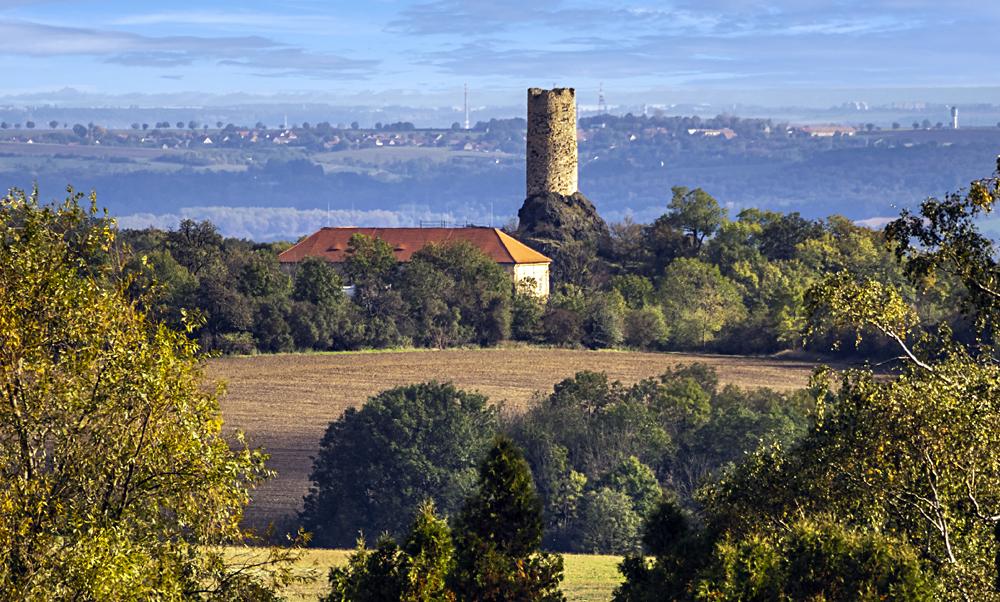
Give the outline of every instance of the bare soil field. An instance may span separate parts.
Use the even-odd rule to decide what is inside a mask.
[[[458,387],[480,392],[514,412],[524,410],[536,393],[547,394],[554,384],[582,370],[606,371],[612,379],[630,383],[660,374],[670,367],[701,361],[715,367],[723,384],[789,390],[804,387],[815,364],[802,360],[686,354],[568,350],[525,347],[493,349],[397,351],[318,354],[287,354],[221,358],[210,360],[205,370],[209,381],[224,381],[229,388],[221,403],[226,426],[244,431],[253,445],[262,446],[271,454],[270,466],[278,472],[277,476],[257,490],[247,514],[249,524],[259,527],[294,515],[308,490],[311,461],[328,423],[338,418],[347,407],[361,406],[368,397],[391,387],[432,380],[454,382]]]

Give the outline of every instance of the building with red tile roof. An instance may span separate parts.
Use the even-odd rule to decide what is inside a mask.
[[[535,295],[547,296],[549,292],[549,268],[552,260],[496,228],[480,227],[445,228],[384,228],[324,227],[279,255],[279,263],[290,269],[307,257],[321,257],[334,264],[339,264],[347,260],[349,241],[354,234],[361,234],[383,240],[391,246],[397,261],[408,262],[413,254],[429,244],[445,244],[462,241],[470,243],[506,269],[511,275],[515,284],[532,279]]]

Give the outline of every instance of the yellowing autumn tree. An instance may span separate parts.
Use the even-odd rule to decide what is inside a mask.
[[[40,205],[37,195],[14,190],[0,201],[0,598],[22,600],[93,600],[268,599],[270,582],[230,571],[216,545],[244,539],[239,523],[252,486],[267,475],[262,452],[249,449],[241,439],[224,440],[217,393],[202,388],[197,346],[183,333],[149,321],[120,267],[123,261],[112,223],[99,215],[92,196],[89,209],[75,193],[60,205]],[[272,572],[271,581],[283,578]]]

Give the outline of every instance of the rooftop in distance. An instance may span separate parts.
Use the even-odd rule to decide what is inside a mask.
[[[499,264],[548,264],[552,262],[549,258],[515,239],[499,229],[487,227],[429,228],[408,227],[392,228],[357,227],[324,227],[279,255],[280,263],[297,263],[309,256],[323,257],[331,262],[340,263],[346,260],[350,238],[358,233],[383,240],[392,246],[396,260],[404,262],[409,261],[413,254],[429,244],[443,244],[451,242],[467,241]]]

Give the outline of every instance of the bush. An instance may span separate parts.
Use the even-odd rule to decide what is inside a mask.
[[[623,341],[629,347],[636,349],[658,349],[664,346],[669,338],[669,331],[661,309],[655,306],[650,306],[639,309],[628,310],[625,314],[623,328]]]
[[[621,344],[623,337],[623,318],[625,310],[625,304],[620,293],[614,290],[609,293],[597,295],[591,302],[587,308],[584,324],[584,344],[588,347],[594,349],[613,348]]]
[[[563,346],[574,346],[579,345],[582,335],[582,320],[579,314],[569,309],[557,308],[549,308],[542,318],[542,326],[545,340],[550,343]]]
[[[533,294],[531,286],[521,283],[515,291],[512,299],[511,310],[511,336],[516,340],[531,342],[537,342],[541,337],[542,318],[544,311],[544,305],[540,299]]]
[[[254,333],[257,340],[259,349],[266,352],[286,352],[295,350],[295,343],[287,319],[289,309],[287,301],[266,301],[261,303],[257,311],[254,327]]]
[[[693,586],[697,599],[755,601],[788,600],[822,600],[832,602],[874,601],[889,600],[912,602],[938,600],[940,593],[921,566],[918,553],[907,543],[884,535],[855,532],[836,524],[801,521],[791,526],[789,531],[778,536],[752,535],[737,541],[723,541],[717,544],[712,562]]]

